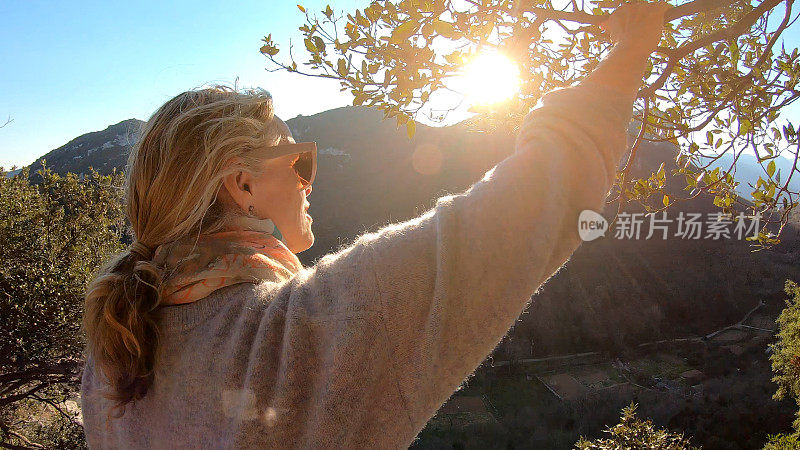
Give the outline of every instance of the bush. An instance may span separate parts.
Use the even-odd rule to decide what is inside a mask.
[[[62,176],[47,169],[38,170],[33,183],[27,167],[14,177],[8,177],[0,167],[0,321],[0,439],[11,445],[58,447],[81,446],[82,432],[76,407],[68,408],[66,401],[76,399],[84,344],[80,330],[85,287],[103,260],[121,249],[125,228],[121,186],[124,180],[119,172],[104,177],[94,171],[82,180],[73,173]]]
[[[657,429],[649,419],[644,421],[636,418],[636,404],[632,403],[622,410],[620,423],[604,431],[612,437],[606,439],[600,438],[589,442],[582,437],[575,447],[582,450],[595,449],[641,449],[664,450],[685,450],[697,448],[689,446],[689,440],[684,438],[682,434],[673,433],[662,429]]]
[[[777,435],[770,435],[768,443],[764,446],[764,450],[794,450],[800,448],[800,435],[796,434],[789,435],[785,434],[779,434]]]
[[[790,280],[786,280],[784,291],[791,297],[786,300],[787,307],[782,311],[777,320],[778,328],[778,341],[771,345],[772,353],[770,357],[773,371],[775,375],[772,380],[779,386],[773,398],[780,400],[789,397],[797,400],[800,396],[800,286]],[[796,432],[800,431],[800,412],[798,412],[793,425]]]

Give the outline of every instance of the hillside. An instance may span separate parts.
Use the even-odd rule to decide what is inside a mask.
[[[647,227],[639,239],[616,239],[611,232],[603,238],[583,244],[560,271],[534,296],[532,304],[498,352],[508,356],[525,357],[594,350],[613,350],[652,340],[699,335],[735,322],[763,298],[779,303],[785,278],[800,279],[798,228],[793,224],[784,230],[783,243],[773,250],[753,253],[747,241],[732,239],[683,239],[675,236],[674,222],[668,239],[645,239]],[[310,200],[316,238],[315,247],[299,255],[306,265],[344,244],[352,242],[357,235],[388,223],[412,218],[428,209],[440,195],[462,191],[512,151],[513,136],[472,132],[461,126],[434,128],[420,126],[414,140],[408,141],[403,130],[397,131],[393,121],[381,121],[381,113],[360,107],[347,107],[287,120],[297,141],[317,141],[319,150],[319,171]],[[90,165],[107,174],[112,168],[123,169],[132,143],[142,122],[131,119],[93,133],[88,133],[45,155],[48,165],[58,172],[85,172]],[[668,174],[674,168],[675,148],[667,144],[644,144],[633,170],[634,177],[648,174],[664,162]],[[669,209],[668,216],[674,219],[681,212],[706,214],[717,210],[710,199],[702,196]],[[673,179],[668,175],[667,186],[672,197],[685,196],[683,176]],[[607,219],[614,217],[615,203],[602,212]]]
[[[800,231],[795,223],[790,223],[783,231],[781,244],[768,251],[753,252],[750,243],[733,235],[728,239],[689,239],[676,236],[678,214],[700,213],[703,221],[708,220],[710,213],[719,211],[710,197],[699,196],[692,200],[677,204],[667,210],[667,218],[672,219],[667,240],[658,231],[648,240],[649,219],[644,221],[639,239],[617,239],[611,231],[603,238],[582,244],[558,274],[538,292],[528,312],[513,330],[511,342],[507,342],[515,355],[525,357],[596,350],[614,351],[645,342],[670,338],[700,336],[736,322],[762,300],[766,301],[765,309],[774,311],[783,306],[783,288],[785,279],[800,279]],[[641,146],[633,173],[636,178],[656,170],[663,161],[667,174],[667,191],[672,198],[687,196],[683,174],[673,178],[669,175],[674,168],[674,148],[666,144]],[[606,206],[603,217],[614,218],[617,206],[615,202]],[[634,213],[645,210],[631,206],[623,211]]]
[[[104,130],[84,134],[36,159],[32,164],[32,172],[41,167],[41,161],[45,159],[48,167],[59,173],[71,172],[78,174],[89,172],[89,167],[93,167],[102,174],[110,174],[113,168],[120,170],[124,168],[132,145],[137,141],[141,126],[145,122],[135,119],[129,119],[108,127]]]

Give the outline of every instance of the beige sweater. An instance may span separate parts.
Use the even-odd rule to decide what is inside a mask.
[[[516,152],[495,166],[465,192],[439,198],[434,208],[419,217],[360,236],[351,246],[329,255],[284,283],[240,284],[221,289],[193,304],[165,307],[159,314],[164,336],[157,354],[155,380],[149,393],[106,429],[102,383],[89,358],[82,380],[82,403],[86,436],[92,448],[406,448],[430,418],[493,349],[522,312],[537,288],[558,270],[580,244],[577,222],[581,209],[601,210],[626,146],[626,127],[630,120],[633,101],[603,87],[586,85],[549,93],[541,106],[529,115],[518,138]]]

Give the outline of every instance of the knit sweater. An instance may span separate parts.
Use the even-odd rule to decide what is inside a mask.
[[[361,235],[349,246],[325,256],[284,283],[238,284],[221,289],[191,304],[162,307],[157,314],[162,336],[157,350],[153,383],[144,399],[128,405],[124,415],[105,424],[108,401],[101,396],[105,385],[89,354],[82,381],[82,404],[86,438],[91,448],[407,448],[432,416],[496,346],[522,312],[538,287],[556,272],[579,245],[578,216],[583,209],[601,211],[625,148],[633,100],[600,85],[582,85],[549,93],[526,118],[517,139],[515,151],[465,191],[439,198],[433,208],[416,218]]]

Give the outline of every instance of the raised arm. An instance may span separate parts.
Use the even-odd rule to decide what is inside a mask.
[[[371,446],[407,445],[442,404],[493,349],[521,313],[538,287],[557,271],[579,245],[578,216],[583,209],[601,211],[626,143],[633,102],[650,52],[659,39],[665,6],[626,5],[613,14],[608,26],[619,42],[604,62],[579,86],[550,93],[543,98],[543,106],[529,113],[518,136],[515,153],[498,164],[465,192],[440,198],[433,208],[421,216],[362,236],[349,248],[326,258],[283,288],[280,301],[285,313],[283,356],[280,385],[306,385],[310,393],[299,406],[297,398],[286,404],[313,409],[302,417],[311,430],[316,422],[339,423],[341,441]],[[316,370],[316,378],[303,374]]]
[[[487,172],[483,179],[461,194],[439,198],[434,208],[415,220],[385,228],[372,237],[374,265],[380,291],[385,333],[394,344],[391,359],[415,427],[421,428],[440,406],[493,349],[523,311],[535,290],[559,269],[579,245],[578,216],[583,209],[602,211],[605,199],[614,180],[619,161],[627,149],[627,129],[632,113],[632,107],[649,55],[661,36],[665,5],[628,5],[615,12],[607,26],[617,43],[610,54],[580,86],[550,93],[543,98],[543,106],[529,113],[518,136],[515,153]]]

